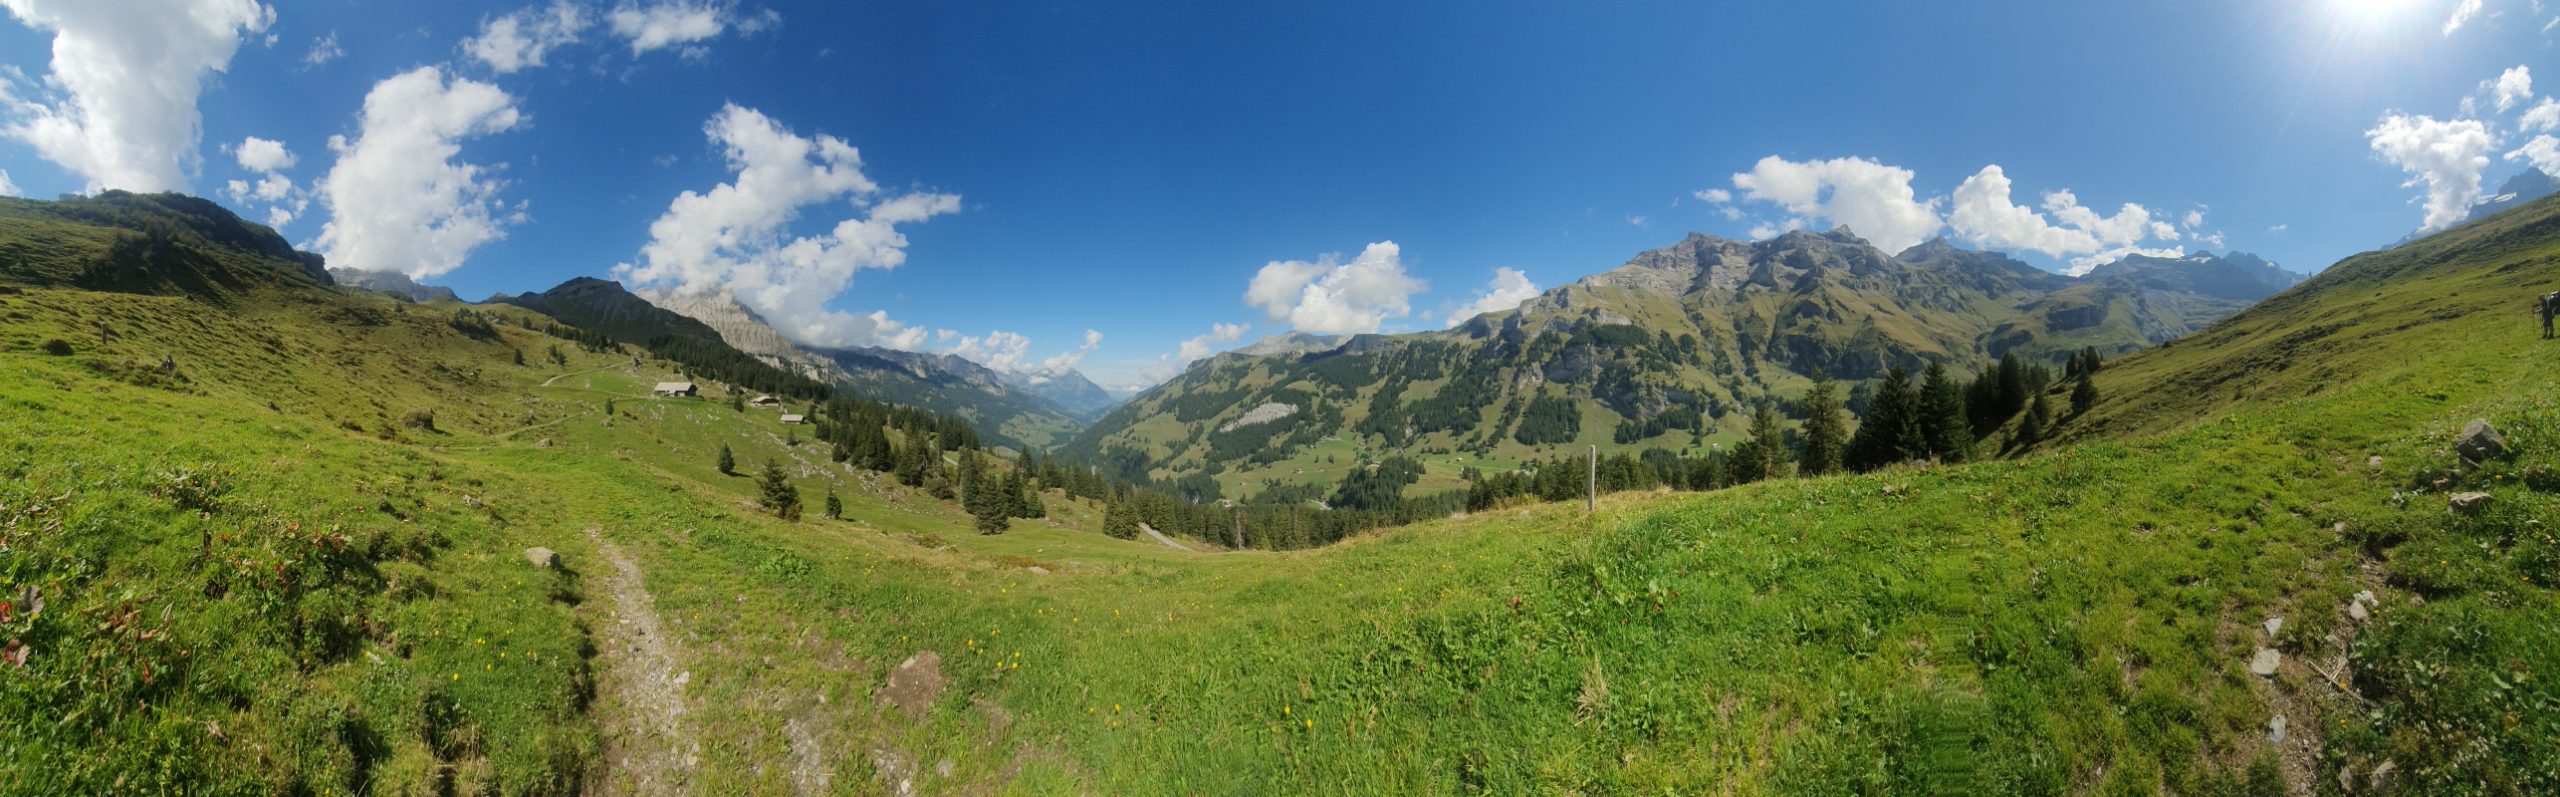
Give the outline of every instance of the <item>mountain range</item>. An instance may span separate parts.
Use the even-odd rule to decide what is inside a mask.
[[[2087,348],[2109,356],[2176,339],[2304,279],[2252,255],[2133,256],[2075,277],[2048,272],[1998,253],[1964,250],[1940,239],[1888,254],[1843,229],[1825,233],[1800,231],[1753,243],[1698,234],[1525,301],[1515,309],[1479,315],[1449,330],[1393,335],[1281,335],[1195,363],[1183,374],[1105,416],[1061,450],[1130,478],[1222,477],[1233,492],[1265,485],[1337,481],[1359,460],[1387,451],[1444,457],[1453,465],[1505,465],[1563,450],[1698,447],[1737,438],[1749,408],[1765,400],[1789,407],[1818,376],[1863,384],[1894,368],[1916,371],[1935,361],[1970,370],[2010,354],[2046,364]]]

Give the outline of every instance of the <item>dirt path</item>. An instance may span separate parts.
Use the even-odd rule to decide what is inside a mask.
[[[566,377],[601,372],[625,366],[617,364],[589,370],[562,373],[551,377],[540,383],[540,387],[551,387],[559,380]]]
[[[1186,552],[1197,553],[1195,549],[1185,546],[1155,530],[1142,522],[1138,528],[1147,535],[1169,547]]]
[[[684,688],[691,674],[681,669],[681,657],[673,639],[667,636],[644,584],[642,571],[619,547],[603,538],[597,528],[588,528],[588,536],[611,569],[603,576],[612,601],[612,621],[602,629],[599,654],[604,669],[599,679],[600,709],[605,731],[604,774],[589,791],[596,794],[675,795],[685,793],[684,776],[698,760],[698,747],[686,728]]]

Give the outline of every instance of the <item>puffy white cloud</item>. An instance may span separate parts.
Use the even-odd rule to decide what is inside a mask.
[[[1041,361],[1037,372],[1044,376],[1060,375],[1078,366],[1086,356],[1098,347],[1104,336],[1100,331],[1088,329],[1084,332],[1081,345],[1075,350],[1054,355]]]
[[[2184,226],[2189,228],[2200,227],[2203,223],[2206,215],[2202,209],[2188,211],[2182,219]]]
[[[1456,326],[1482,314],[1509,310],[1540,294],[1540,288],[1517,269],[1503,267],[1497,269],[1494,277],[1483,290],[1477,293],[1469,303],[1450,312],[1447,316],[1448,326]]]
[[[2548,134],[2535,136],[2521,147],[2506,154],[2505,159],[2511,161],[2524,161],[2547,174],[2560,174],[2560,140]]]
[[[887,195],[863,173],[859,152],[850,144],[834,136],[801,137],[762,113],[732,104],[705,124],[705,135],[722,147],[735,178],[704,193],[685,190],[650,227],[651,237],[635,262],[616,265],[615,273],[640,284],[670,285],[683,292],[728,291],[735,300],[765,316],[781,333],[803,343],[832,347],[880,345],[911,349],[924,343],[925,331],[891,321],[882,313],[863,315],[828,309],[826,305],[847,291],[859,270],[893,268],[905,262],[907,238],[896,228],[960,210],[959,196],[928,191]],[[788,229],[806,206],[847,200],[862,212],[839,221],[823,234],[795,238]]]
[[[614,35],[628,40],[633,56],[663,48],[684,45],[716,37],[731,25],[724,7],[694,0],[662,0],[645,5],[624,5],[609,13],[607,19]]]
[[[439,67],[426,66],[378,82],[366,96],[357,139],[333,136],[328,144],[339,158],[317,189],[331,216],[317,243],[333,264],[357,269],[401,272],[420,280],[459,268],[473,249],[505,236],[504,228],[523,219],[521,207],[508,209],[497,196],[502,184],[478,165],[455,161],[463,138],[511,130],[524,121],[511,96],[494,86],[461,78],[448,79]]]
[[[303,58],[304,69],[319,67],[343,57],[345,52],[339,43],[337,33],[333,30],[314,42]]]
[[[299,159],[280,142],[249,135],[233,149],[235,159],[242,168],[261,173],[276,173],[293,167]]]
[[[11,196],[22,196],[22,190],[14,184],[5,170],[0,170],[0,195]]]
[[[1964,181],[1953,194],[1949,220],[1958,237],[1977,246],[2037,252],[2056,258],[2072,258],[2076,267],[2091,256],[2127,250],[2149,237],[2174,241],[2181,235],[2173,225],[2153,219],[2149,208],[2126,202],[2111,216],[2080,205],[2075,194],[2067,190],[2050,191],[2042,197],[2042,212],[2013,203],[2012,183],[2001,166],[1991,164]],[[2203,212],[2191,210],[2186,219],[2200,225]]]
[[[1389,241],[1370,244],[1357,258],[1345,264],[1338,255],[1328,254],[1311,263],[1303,261],[1274,261],[1263,266],[1250,283],[1245,298],[1248,304],[1264,309],[1271,321],[1286,324],[1299,330],[1319,334],[1375,333],[1386,319],[1410,315],[1409,297],[1427,288],[1427,283],[1407,275],[1400,262],[1400,248]]]
[[[2460,0],[2442,29],[2444,35],[2449,36],[2462,27],[2482,10],[2484,0]]]
[[[1813,219],[1843,225],[1885,251],[1899,251],[1934,236],[1943,225],[1936,210],[1936,200],[1919,201],[1911,186],[1914,172],[1863,158],[1847,158],[1793,162],[1774,155],[1761,159],[1750,172],[1735,174],[1732,179],[1744,199],[1775,203],[1799,219],[1792,223],[1799,228]]]
[[[246,34],[264,31],[275,19],[274,10],[253,0],[0,0],[0,5],[28,26],[54,34],[48,98],[27,101],[1,88],[0,97],[12,118],[0,132],[31,144],[41,156],[84,178],[90,190],[117,188],[139,191],[185,190],[198,158],[202,119],[196,105],[207,73],[224,71]]]
[[[1725,204],[1732,202],[1732,194],[1727,190],[1719,188],[1709,188],[1694,192],[1693,196],[1702,201],[1718,204]]]
[[[478,35],[463,41],[462,48],[465,53],[500,74],[512,73],[525,68],[543,66],[548,55],[554,49],[578,42],[582,33],[593,24],[586,10],[566,0],[556,0],[547,10],[529,7],[483,21]]]
[[[2497,79],[2482,82],[2481,91],[2490,98],[2497,112],[2504,113],[2533,97],[2532,80],[2527,66],[2521,65],[2506,70]]]
[[[2135,246],[2126,246],[2108,249],[2083,257],[2073,258],[2064,273],[2074,276],[2084,276],[2099,266],[2117,261],[2132,255],[2143,255],[2165,258],[2177,258],[2185,256],[2184,247],[2151,248]]]
[[[979,363],[999,372],[1024,372],[1031,340],[1025,336],[1005,331],[995,331],[984,337],[964,337],[951,349],[951,353]]]
[[[2518,120],[2518,129],[2529,132],[2534,131],[2549,132],[2560,129],[2560,100],[2546,97],[2522,114]]]
[[[1218,345],[1239,341],[1250,328],[1250,324],[1238,323],[1233,324],[1215,323],[1210,333],[1185,340],[1180,344],[1174,357],[1179,361],[1176,365],[1184,365],[1215,353]]]
[[[2485,123],[2475,119],[2438,120],[2428,116],[2391,113],[2365,134],[2376,156],[2411,175],[2402,187],[2425,186],[2426,214],[2420,231],[2438,231],[2463,219],[2480,193],[2481,174],[2497,141]]]

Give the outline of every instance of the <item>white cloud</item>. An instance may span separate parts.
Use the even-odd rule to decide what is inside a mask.
[[[2059,259],[2072,257],[2076,266],[2091,256],[2114,251],[2127,251],[2148,238],[2175,240],[2181,236],[2173,225],[2153,219],[2149,208],[2126,202],[2111,217],[2079,204],[2075,194],[2065,189],[2044,194],[2040,212],[2012,202],[2012,182],[1999,165],[1988,165],[1961,184],[1953,194],[1949,220],[1958,237],[1977,246],[2037,252]],[[2191,211],[2187,217],[2194,223],[2202,223],[2202,211]]]
[[[236,160],[242,168],[261,173],[276,173],[293,167],[299,160],[281,142],[250,136],[233,149]]]
[[[505,237],[504,227],[523,220],[521,206],[510,211],[497,196],[502,184],[478,165],[455,161],[461,139],[511,130],[524,121],[511,96],[494,86],[460,78],[448,80],[440,68],[428,65],[378,82],[366,96],[358,138],[332,137],[329,146],[339,157],[318,190],[331,215],[317,242],[332,263],[355,269],[403,272],[418,280],[446,273],[460,266],[474,248]]]
[[[2547,174],[2560,174],[2560,141],[2547,133],[2535,136],[2520,148],[2505,154],[2505,159],[2511,161],[2525,161]]]
[[[2192,210],[2186,213],[2182,220],[2185,227],[2192,228],[2201,226],[2204,222],[2205,214],[2203,210]]]
[[[1082,342],[1078,349],[1054,355],[1041,361],[1038,373],[1045,375],[1061,375],[1079,365],[1083,359],[1099,346],[1104,337],[1100,331],[1088,329],[1084,332]]]
[[[984,337],[962,337],[950,353],[972,360],[1000,372],[1024,372],[1031,340],[1025,336],[1005,331],[995,331]]]
[[[2281,233],[2289,230],[2289,225],[2285,224],[2277,224],[2269,227],[2267,232],[2274,233]]]
[[[22,196],[22,190],[14,184],[5,170],[0,170],[0,195],[13,196]]]
[[[1187,339],[1180,344],[1174,357],[1179,361],[1177,365],[1184,365],[1215,353],[1218,345],[1239,341],[1250,328],[1249,324],[1239,323],[1233,324],[1215,323],[1211,333]]]
[[[2497,112],[2504,113],[2533,97],[2532,80],[2527,66],[2521,65],[2506,70],[2497,79],[2482,82],[2481,91],[2490,98]]]
[[[1719,188],[1709,188],[1694,192],[1693,196],[1702,201],[1719,204],[1731,203],[1732,195],[1729,191]]]
[[[1409,297],[1427,288],[1427,283],[1407,275],[1400,263],[1400,247],[1390,241],[1370,244],[1356,259],[1344,264],[1336,254],[1327,254],[1316,262],[1276,261],[1266,264],[1252,280],[1245,295],[1246,303],[1264,309],[1270,320],[1316,334],[1375,333],[1387,318],[1399,318],[1410,314]]]
[[[1646,215],[1639,214],[1627,216],[1627,222],[1631,225],[1640,228],[1646,228],[1650,226],[1650,216]]]
[[[1934,236],[1943,224],[1935,209],[1937,200],[1918,201],[1910,184],[1914,175],[1912,171],[1857,157],[1793,163],[1775,155],[1761,159],[1751,171],[1732,176],[1744,199],[1775,203],[1798,218],[1792,224],[1799,227],[1815,219],[1843,225],[1886,252],[1899,251]]]
[[[2179,258],[2185,255],[2184,247],[2151,248],[2132,246],[2126,246],[2105,250],[2084,257],[2072,258],[2070,266],[2063,272],[2072,276],[2084,276],[2099,266],[2117,261],[2132,255],[2144,255],[2163,258]]]
[[[345,52],[339,43],[337,33],[333,30],[316,40],[303,59],[304,69],[316,68],[336,60],[344,56]]]
[[[625,5],[609,13],[607,19],[614,34],[627,40],[634,56],[662,48],[686,45],[718,36],[727,29],[730,23],[724,8],[694,0],[662,0],[645,6]]]
[[[263,32],[276,18],[273,9],[252,0],[0,0],[0,5],[31,28],[55,34],[47,84],[54,97],[23,101],[0,87],[0,100],[12,118],[0,132],[33,145],[40,156],[84,177],[89,190],[117,188],[139,191],[184,190],[200,158],[201,116],[196,106],[207,73],[225,71],[246,33]]]
[[[462,42],[463,51],[499,74],[509,74],[525,68],[543,66],[548,55],[554,49],[578,42],[582,33],[592,25],[592,20],[584,9],[566,0],[556,0],[548,9],[526,8],[483,21],[478,35]]]
[[[2560,100],[2546,97],[2532,107],[2518,118],[2519,130],[2548,132],[2560,129]]]
[[[2461,0],[2441,30],[2445,36],[2449,36],[2475,17],[2482,8],[2484,0]]]
[[[2475,119],[2438,120],[2428,116],[2391,113],[2366,133],[2371,148],[2381,159],[2411,175],[2402,187],[2425,186],[2426,214],[2420,231],[2437,231],[2463,220],[2480,192],[2481,174],[2497,141],[2485,123]]]
[[[887,194],[863,172],[858,150],[834,136],[802,137],[762,113],[732,104],[706,122],[704,134],[722,147],[735,178],[704,193],[685,190],[651,226],[651,238],[635,262],[616,265],[614,272],[637,283],[671,285],[686,293],[727,289],[736,300],[766,317],[781,333],[803,343],[831,347],[882,345],[910,349],[923,344],[926,331],[891,321],[882,313],[859,315],[825,307],[848,290],[859,270],[893,268],[904,263],[907,238],[896,228],[960,210],[960,196],[933,192]],[[847,200],[862,213],[838,221],[824,234],[795,238],[788,229],[805,207]]]
[[[1450,312],[1447,316],[1448,325],[1455,326],[1484,313],[1499,312],[1516,308],[1519,304],[1538,295],[1541,289],[1532,282],[1520,270],[1504,267],[1497,269],[1494,278],[1469,303]]]

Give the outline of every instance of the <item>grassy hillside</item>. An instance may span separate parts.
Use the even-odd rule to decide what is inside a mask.
[[[2186,391],[2266,335],[2191,340],[2109,364],[2100,408],[2062,427],[2083,442],[2019,461],[1767,483],[1700,496],[1614,495],[1590,518],[1569,504],[1510,508],[1422,524],[1315,551],[1216,553],[1099,535],[1099,509],[1049,493],[1050,518],[982,537],[952,505],[833,463],[768,411],[641,395],[671,364],[563,347],[566,366],[537,355],[560,341],[504,323],[474,339],[441,310],[306,289],[259,292],[231,305],[36,286],[0,299],[0,595],[22,596],[0,623],[25,663],[0,662],[0,715],[50,721],[0,723],[0,792],[190,791],[559,794],[572,792],[1149,794],[1238,793],[2338,793],[2342,769],[2361,794],[2378,776],[2407,793],[2532,794],[2560,788],[2560,635],[2551,623],[2560,503],[2560,348],[2506,313],[2392,310],[2402,296],[2339,277],[2232,321],[2277,330],[2293,315],[2342,319],[2357,346],[2301,350],[2248,391],[2158,397],[2137,378]],[[2533,291],[2560,239],[2535,223],[2369,260],[2396,283]],[[781,462],[813,512],[790,524],[755,510],[756,485],[713,467],[723,444],[743,463]],[[2474,415],[2506,431],[2510,457],[2456,470],[2448,438]],[[2478,515],[2448,513],[2445,493],[2475,488],[2494,496]],[[2270,677],[2247,669],[2261,646],[2282,653]],[[842,522],[814,511],[827,488],[846,503]],[[561,552],[558,570],[526,563],[530,545]]]

